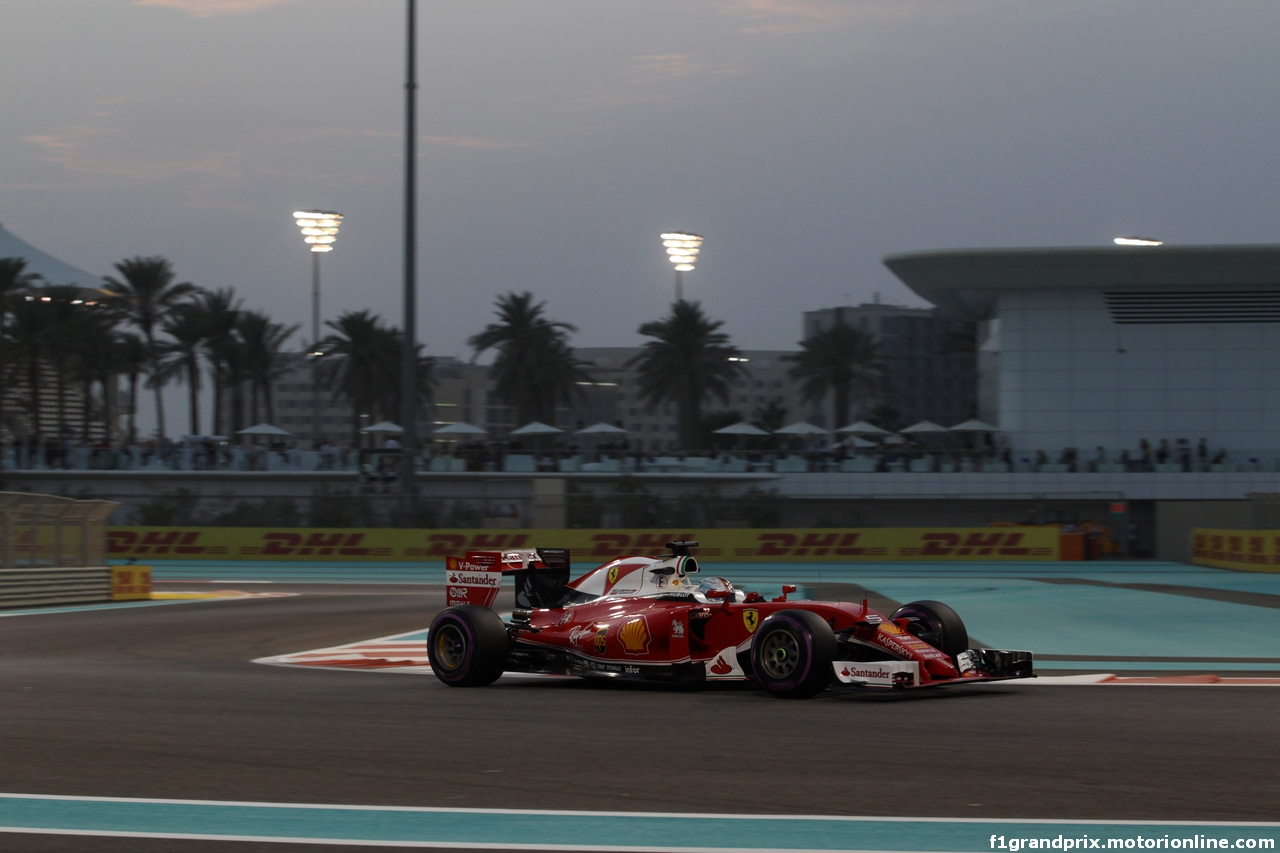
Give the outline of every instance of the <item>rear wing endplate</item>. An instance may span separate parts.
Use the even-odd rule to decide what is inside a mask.
[[[515,575],[517,590],[517,606],[526,607],[555,606],[569,577],[570,565],[570,550],[566,548],[537,548],[533,549],[509,549],[501,551],[469,551],[464,558],[446,557],[446,593],[448,605],[470,604],[491,607],[501,587],[501,580],[504,575]]]

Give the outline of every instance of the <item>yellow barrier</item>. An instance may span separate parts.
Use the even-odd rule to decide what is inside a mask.
[[[1198,565],[1257,572],[1280,572],[1280,530],[1229,530],[1194,528],[1192,532],[1192,562]]]
[[[145,600],[150,598],[152,586],[151,566],[139,565],[119,565],[111,567],[111,599],[117,601],[126,600]]]
[[[699,558],[735,562],[811,561],[815,562],[948,561],[1049,561],[1061,559],[1058,528],[942,528],[623,530],[486,530],[116,527],[108,529],[108,555],[114,559],[308,561],[436,561],[471,550],[541,547],[570,547],[575,561],[602,561],[624,554],[656,554],[665,552],[665,543],[681,539],[700,541]]]

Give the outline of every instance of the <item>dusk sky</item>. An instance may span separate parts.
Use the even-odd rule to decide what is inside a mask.
[[[1272,0],[706,0],[475,0],[419,3],[419,333],[430,355],[470,356],[464,340],[491,320],[495,295],[530,289],[554,318],[578,325],[577,346],[634,345],[638,325],[666,313],[674,287],[658,234],[682,228],[706,235],[701,264],[685,285],[743,348],[793,348],[801,333],[801,311],[872,300],[921,305],[880,263],[891,252],[962,247],[1108,244],[1115,235],[1150,234],[1173,244],[1276,242],[1279,182],[1280,4]],[[233,287],[249,306],[310,329],[310,259],[290,214],[315,205],[346,215],[336,251],[323,258],[324,317],[367,307],[400,326],[404,11],[400,0],[10,0],[0,14],[0,222],[21,239],[97,275],[127,256],[166,255],[183,279],[208,288]]]

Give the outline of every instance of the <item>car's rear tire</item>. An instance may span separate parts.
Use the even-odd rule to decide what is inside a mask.
[[[806,698],[814,696],[828,686],[832,677],[832,663],[837,651],[837,641],[829,625],[815,613],[802,610],[784,610],[772,614],[762,621],[752,641],[752,670],[756,679],[774,696],[782,698]]]
[[[439,680],[448,685],[462,687],[489,685],[502,675],[507,658],[508,642],[505,626],[498,614],[488,608],[474,605],[461,605],[448,608],[437,615],[429,628],[427,643],[429,661],[433,672]]]
[[[903,605],[890,616],[891,620],[908,619],[907,631],[937,649],[953,658],[968,649],[968,636],[966,627],[957,613],[946,604],[931,600],[920,600]]]

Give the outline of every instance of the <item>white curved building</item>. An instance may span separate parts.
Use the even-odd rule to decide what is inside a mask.
[[[1124,448],[1134,453],[1144,438],[1156,448],[1163,439],[1173,448],[1183,438],[1194,448],[1204,439],[1212,455],[1225,448],[1234,464],[1272,469],[1280,455],[1280,245],[1007,249],[914,252],[887,256],[883,262],[914,292],[958,318],[993,322],[992,348],[1000,355],[988,362],[986,381],[995,383],[999,426],[1017,453],[1078,448],[1081,456],[1091,458],[1101,446],[1114,458]]]

